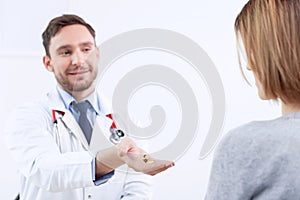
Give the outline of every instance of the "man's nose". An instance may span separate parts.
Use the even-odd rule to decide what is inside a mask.
[[[85,62],[86,57],[81,51],[78,51],[74,52],[74,53],[71,58],[72,60],[72,65],[79,66],[83,66]]]

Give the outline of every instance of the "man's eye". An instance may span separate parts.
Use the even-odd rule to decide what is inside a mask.
[[[84,47],[83,52],[87,52],[91,51],[91,48],[85,48]]]
[[[61,51],[60,54],[64,56],[70,55],[71,53],[71,51],[67,50],[63,50],[65,51]]]

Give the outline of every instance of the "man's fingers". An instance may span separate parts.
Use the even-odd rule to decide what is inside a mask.
[[[153,176],[166,170],[172,166],[167,165],[165,166],[164,166],[160,168],[153,171],[148,172],[147,174],[151,175],[152,176]]]
[[[175,164],[174,162],[170,161],[164,161],[158,160],[154,160],[155,165],[149,164],[145,164],[144,169],[145,170],[144,173],[148,174],[153,176],[168,169],[169,168],[174,166]]]

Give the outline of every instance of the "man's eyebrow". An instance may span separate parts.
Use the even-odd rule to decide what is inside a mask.
[[[58,52],[59,51],[63,49],[72,48],[72,45],[63,45],[59,47],[58,47],[56,51]],[[91,46],[95,46],[96,45],[92,42],[82,42],[84,43],[80,43],[79,46],[87,46],[87,45]]]
[[[79,46],[87,46],[88,45],[92,46],[96,45],[92,42],[82,42],[84,43],[80,43]]]
[[[71,45],[63,45],[59,47],[56,49],[56,53],[57,52],[64,49],[71,48]]]

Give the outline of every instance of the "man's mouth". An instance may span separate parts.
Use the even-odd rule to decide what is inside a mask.
[[[79,70],[81,71],[76,71],[68,72],[68,74],[74,76],[78,75],[82,75],[89,72],[87,71],[89,70]]]

